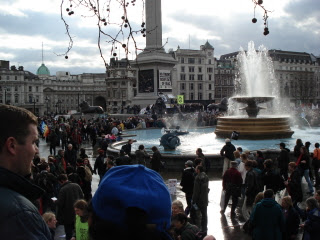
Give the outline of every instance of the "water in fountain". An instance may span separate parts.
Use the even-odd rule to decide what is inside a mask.
[[[248,50],[246,51],[241,47],[239,53],[237,57],[237,66],[239,71],[236,77],[236,92],[237,96],[245,97],[269,97],[271,96],[275,98],[272,103],[268,103],[267,110],[263,110],[265,114],[271,114],[273,110],[277,113],[280,105],[279,90],[279,86],[278,82],[275,77],[272,59],[268,56],[268,49],[262,45],[256,51],[253,40],[248,43]],[[238,113],[237,110],[239,108],[238,104],[231,103],[231,108]],[[245,114],[242,110],[241,114]]]

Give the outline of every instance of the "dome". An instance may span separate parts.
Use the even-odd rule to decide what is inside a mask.
[[[39,67],[37,71],[37,75],[50,75],[50,72],[48,68],[42,63],[40,67]]]

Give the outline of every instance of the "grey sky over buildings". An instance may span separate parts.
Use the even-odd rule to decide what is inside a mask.
[[[312,53],[316,56],[320,55],[320,5],[319,0],[264,0],[264,5],[269,11],[269,35],[263,36],[263,29],[262,10],[257,7],[256,12],[257,24],[252,23],[254,5],[251,0],[230,0],[226,1],[208,0],[162,0],[163,43],[167,42],[165,46],[166,50],[171,49],[176,50],[178,46],[185,48],[197,49],[208,40],[215,49],[215,56],[218,57],[223,54],[238,51],[241,46],[246,49],[248,41],[253,40],[257,48],[261,43],[269,49],[274,49]],[[69,71],[73,74],[105,71],[104,65],[99,55],[97,40],[98,33],[96,20],[92,17],[92,12],[86,12],[84,8],[73,8],[75,13],[73,16],[64,15],[70,27],[70,33],[74,40],[74,46],[69,54],[69,60],[57,55],[65,52],[68,46],[68,39],[64,25],[60,18],[60,7],[61,1],[57,0],[0,0],[0,60],[10,60],[11,65],[23,65],[25,69],[35,73],[37,69],[41,64],[41,53],[42,41],[44,45],[44,62],[53,75],[57,71]],[[137,0],[137,4],[128,8],[129,20],[135,29],[140,29],[140,25],[144,17],[141,5],[141,0]],[[108,63],[111,54],[111,43],[103,42],[103,53]],[[112,15],[110,19],[115,23],[122,17],[118,9],[111,9]],[[145,45],[145,39],[138,33],[136,39],[139,48],[143,49]],[[114,24],[103,29],[112,35],[116,34],[118,27]],[[121,59],[126,56],[120,44],[116,52]],[[129,58],[134,59],[135,55],[132,49]],[[105,7],[105,0],[100,0],[101,6]],[[65,1],[64,9],[69,6],[69,1]]]

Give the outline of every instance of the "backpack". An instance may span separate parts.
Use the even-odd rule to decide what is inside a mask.
[[[46,172],[41,172],[38,176],[36,182],[37,185],[41,188],[46,191],[46,194],[50,194],[54,192],[54,187],[52,181],[50,181],[48,177],[48,173]]]

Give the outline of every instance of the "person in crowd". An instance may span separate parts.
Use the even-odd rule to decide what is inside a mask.
[[[50,156],[49,158],[48,156],[48,163],[50,170],[49,169],[50,173],[51,173],[55,176],[59,175],[58,174],[58,171],[57,171],[55,163],[57,161],[53,158],[55,157]]]
[[[306,147],[302,146],[300,149],[300,154],[298,158],[296,163],[300,172],[302,177],[304,177],[306,181],[308,184],[309,192],[307,192],[308,194],[313,195],[314,191],[313,188],[313,184],[312,184],[309,176],[310,166],[310,157]]]
[[[172,216],[174,216],[178,214],[179,213],[184,213],[184,207],[182,202],[178,200],[176,200],[172,202]]]
[[[237,165],[238,165],[236,161],[231,161],[231,168],[227,170],[223,176],[223,182],[222,180],[223,189],[226,193],[225,194],[224,208],[220,211],[223,215],[227,207],[230,197],[232,197],[232,199],[231,216],[235,216],[235,210],[237,206],[238,202],[238,198],[241,194],[241,186],[243,181],[242,180],[241,174],[237,169]]]
[[[154,146],[150,149],[154,152],[153,153],[151,160],[151,169],[157,172],[160,172],[161,165],[161,161],[162,157],[160,152],[156,146]]]
[[[319,207],[320,205],[320,190],[317,190],[314,196],[314,198],[318,201]]]
[[[237,151],[241,154],[240,155],[244,152],[243,151],[242,147],[237,147],[236,150]]]
[[[81,184],[81,179],[79,175],[77,174],[72,166],[67,166],[66,172],[68,180],[73,183],[75,183],[79,185],[79,187],[82,183]]]
[[[1,239],[8,239],[12,240],[19,239],[39,239],[50,240],[52,237],[47,225],[39,213],[38,209],[34,206],[33,202],[42,196],[45,191],[30,182],[32,161],[36,154],[40,153],[37,144],[39,134],[37,128],[38,123],[37,118],[28,110],[10,105],[0,104],[0,183],[0,233]]]
[[[86,201],[82,199],[78,200],[74,203],[74,211],[76,216],[75,221],[75,231],[71,240],[88,240],[90,239],[89,234],[88,217],[89,219],[88,210],[88,205]]]
[[[79,185],[75,183],[71,183],[68,179],[66,174],[62,174],[58,176],[58,182],[59,182],[61,186],[56,203],[57,207],[57,219],[59,223],[59,224],[64,225],[64,228],[66,236],[66,240],[70,240],[72,237],[74,229],[75,217],[75,215],[73,207],[75,202],[79,199],[83,199],[84,197],[83,193]]]
[[[36,177],[35,179],[35,183],[44,190],[45,190],[45,195],[44,193],[40,199],[41,199],[42,207],[42,212],[45,212],[51,210],[53,206],[52,197],[56,197],[57,192],[56,191],[57,180],[55,176],[51,173],[50,172],[50,168],[48,163],[44,162],[45,163],[40,164],[39,168],[40,172]]]
[[[246,172],[247,170],[245,181],[245,188],[246,186],[245,193],[245,197],[242,209],[242,213],[245,219],[247,220],[249,219],[252,208],[255,198],[259,191],[257,176],[253,170],[253,162],[252,160],[248,160],[245,164]]]
[[[131,150],[133,142],[134,142],[133,139],[129,139],[127,143],[128,144],[126,144],[121,147],[121,151],[122,149],[125,153],[126,154],[130,157],[131,157]]]
[[[201,228],[201,231],[206,233],[207,231],[207,209],[208,203],[209,183],[209,179],[207,175],[205,174],[204,169],[202,166],[197,166],[196,169],[196,174],[197,174],[195,178],[193,191],[192,202],[194,208],[197,212],[197,218],[201,215],[201,219],[197,219],[193,222],[196,222],[198,227]]]
[[[263,156],[263,153],[261,151],[257,151],[256,154],[256,160],[258,165],[257,166],[258,169],[262,170],[264,169],[264,165],[263,164],[265,160]]]
[[[65,150],[67,149],[67,142],[68,138],[66,130],[64,129],[61,133],[61,139],[62,149]]]
[[[88,158],[84,158],[86,159],[78,159],[78,163],[77,172],[81,180],[81,184],[80,186],[84,195],[84,199],[87,201],[89,201],[92,197],[92,185],[91,187],[92,177],[93,171],[91,166],[90,166]]]
[[[116,239],[134,239],[155,240],[160,239],[167,240],[171,239],[168,233],[170,227],[171,213],[171,199],[169,191],[162,178],[158,173],[142,165],[124,165],[112,168],[107,172],[99,186],[89,206],[89,230],[90,236],[93,240]]]
[[[51,234],[51,239],[49,240],[54,240],[55,238],[55,234],[56,226],[57,222],[55,214],[52,212],[45,212],[42,216],[43,219],[47,225],[49,229]]]
[[[126,154],[124,150],[122,149],[121,149],[119,154],[120,154],[118,158],[115,159],[115,162],[117,166],[126,165],[131,165],[132,162],[130,157],[126,156],[125,154]]]
[[[149,154],[145,151],[145,149],[144,145],[139,145],[138,149],[135,152],[135,160],[136,164],[141,164],[145,166],[146,166],[146,159],[149,159],[150,158]]]
[[[284,182],[285,185],[290,196],[294,206],[298,205],[296,204],[303,201],[303,197],[301,182],[301,176],[299,171],[295,162],[290,162],[288,165],[290,176],[287,181]]]
[[[282,176],[286,181],[288,178],[288,165],[290,161],[290,157],[289,154],[290,150],[287,148],[286,147],[285,143],[282,142],[279,144],[280,148],[280,154],[278,158],[277,157],[278,165],[278,166],[280,170],[280,176]]]
[[[312,163],[314,171],[315,179],[315,187],[320,187],[320,177],[319,173],[320,165],[320,152],[319,145],[320,147],[319,143],[315,143],[315,148],[313,152],[313,159]]]
[[[64,160],[65,160],[67,165],[70,165],[74,167],[75,169],[77,160],[77,154],[75,150],[74,151],[73,146],[72,144],[68,144],[67,150],[65,151],[64,156]]]
[[[59,149],[61,150],[58,150],[58,154],[55,158],[56,162],[55,163],[58,175],[62,174],[66,172],[67,162],[66,164],[64,153],[65,153],[63,149]]]
[[[58,137],[55,131],[53,130],[51,130],[48,139],[49,137],[50,147],[50,155],[54,155],[55,157],[56,153],[56,149],[58,138]]]
[[[296,239],[296,237],[298,233],[300,221],[300,219],[299,215],[293,206],[292,200],[290,196],[284,196],[281,201],[281,205],[284,217],[285,223],[285,230],[283,235],[283,239],[286,240],[291,240]]]
[[[190,211],[191,207],[191,202],[193,193],[195,174],[195,170],[193,167],[193,163],[191,160],[187,160],[189,161],[185,162],[185,169],[183,170],[180,185],[182,186],[182,190],[185,194],[187,205],[187,206]]]
[[[306,215],[307,219],[306,220],[302,226],[304,230],[303,235],[303,240],[315,240],[319,239],[320,233],[320,211],[318,202],[315,198],[311,197],[306,200]]]
[[[112,168],[114,167],[114,161],[112,160],[108,160],[107,158],[106,165],[106,172],[107,172]]]
[[[204,168],[206,173],[208,173],[209,170],[211,166],[209,159],[207,159],[203,153],[202,148],[197,148],[196,153],[198,159],[202,159],[202,165]]]
[[[81,147],[79,157],[82,159],[88,158],[88,154],[87,156],[86,151],[83,147],[82,149]]]
[[[282,240],[282,233],[285,231],[284,218],[280,205],[274,200],[274,193],[272,189],[267,189],[264,193],[264,199],[255,206],[250,217],[250,221],[252,225],[253,229],[253,240],[269,240],[271,239],[276,240]]]
[[[271,159],[267,159],[264,163],[264,169],[262,173],[262,182],[266,189],[272,189],[275,193],[281,190],[285,187],[284,183],[284,179],[280,176],[280,174],[275,171],[274,168],[274,164],[272,160]]]
[[[255,160],[254,154],[252,153],[248,150],[246,150],[245,153],[247,155],[247,159],[250,160]]]
[[[196,234],[199,232],[199,228],[196,226],[189,223],[187,217],[184,213],[178,213],[172,217],[172,223],[175,229],[175,232],[178,237],[177,239],[182,240],[196,240],[197,238]]]
[[[301,152],[300,150],[303,145],[302,141],[301,139],[297,139],[296,142],[296,144],[294,148],[294,157],[298,158],[300,156]]]
[[[230,161],[233,161],[234,159],[234,157],[233,152],[237,150],[236,149],[234,145],[232,144],[230,139],[228,138],[226,139],[225,140],[225,144],[221,150],[220,153],[220,155],[224,157],[223,171],[222,174],[222,176],[225,172],[230,166]]]
[[[239,151],[234,151],[233,154],[235,159],[233,160],[237,162],[237,168],[241,162],[241,158],[240,157],[241,155]]]
[[[100,183],[106,171],[106,165],[104,159],[104,150],[100,149],[98,151],[99,155],[96,159],[94,165],[94,169],[93,171],[96,175],[97,173],[97,169],[98,171],[99,179],[99,183]]]
[[[247,160],[247,155],[243,153],[242,155],[241,153],[240,159],[241,157],[241,161],[239,165],[238,166],[238,171],[240,172],[243,182],[241,188],[241,193],[244,200],[245,196],[245,180],[247,171],[245,167],[245,163],[249,160]]]

